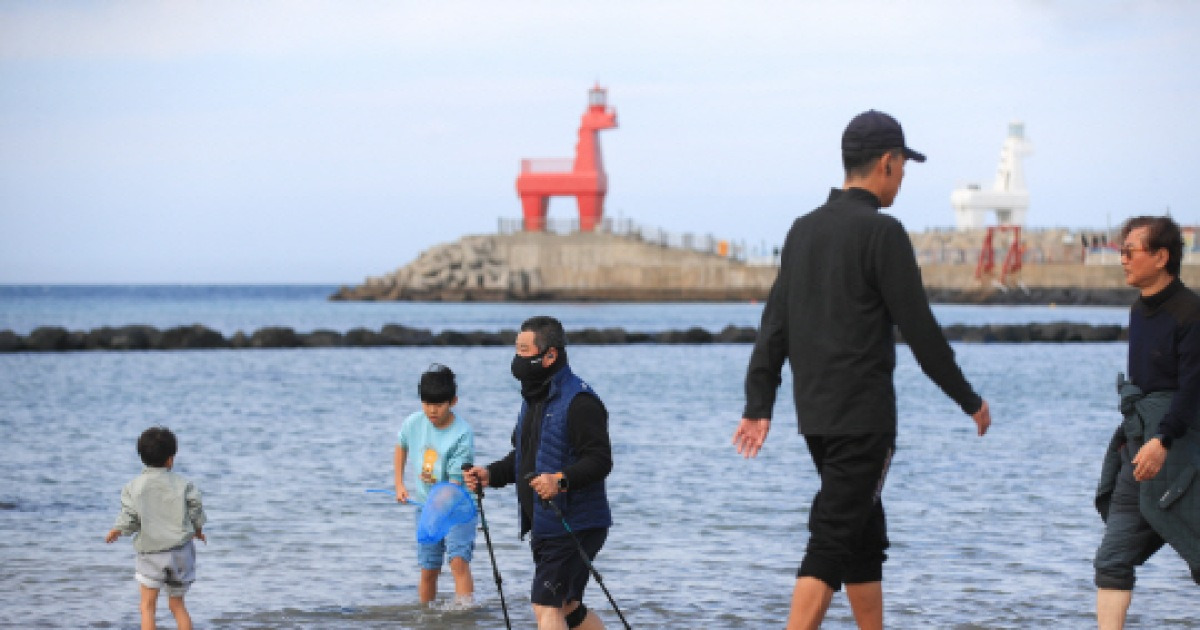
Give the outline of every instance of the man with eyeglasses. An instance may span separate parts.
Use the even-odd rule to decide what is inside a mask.
[[[898,220],[878,211],[891,206],[899,192],[908,159],[924,163],[925,156],[907,147],[900,124],[888,114],[872,110],[854,117],[842,135],[844,187],[832,191],[826,204],[796,220],[786,238],[779,273],[767,300],[746,376],[746,407],[733,439],[739,453],[753,458],[766,440],[784,360],[790,361],[798,422],[821,482],[809,516],[810,539],[793,589],[788,629],[819,627],[835,592],[844,585],[859,628],[883,628],[882,567],[889,543],[880,495],[895,445],[897,418],[893,376],[896,360],[893,327],[897,325],[924,372],[973,419],[981,437],[992,423],[988,406],[965,379],[929,306],[909,236]]]
[[[1168,542],[1188,562],[1193,579],[1200,585],[1200,478],[1200,379],[1200,298],[1179,280],[1183,253],[1183,238],[1179,227],[1171,218],[1142,216],[1130,219],[1122,226],[1120,254],[1126,282],[1141,292],[1129,312],[1128,381],[1119,378],[1120,407],[1125,418],[1109,442],[1095,503],[1107,527],[1094,559],[1098,626],[1102,630],[1123,629],[1135,580],[1135,570]]]

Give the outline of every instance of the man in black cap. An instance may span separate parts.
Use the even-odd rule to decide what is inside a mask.
[[[822,484],[809,512],[809,542],[797,575],[787,628],[819,628],[834,593],[844,585],[859,628],[882,628],[882,568],[888,543],[881,491],[894,448],[897,422],[893,375],[895,364],[894,325],[898,327],[924,372],[973,419],[981,437],[991,424],[988,406],[965,379],[929,306],[910,240],[900,221],[878,210],[892,206],[901,185],[907,160],[925,162],[925,156],[907,147],[900,124],[889,115],[871,109],[853,118],[842,136],[844,187],[832,190],[826,204],[795,221],[785,240],[779,273],[768,297],[746,376],[746,407],[733,439],[739,453],[753,458],[766,440],[784,360],[791,361],[797,418]]]

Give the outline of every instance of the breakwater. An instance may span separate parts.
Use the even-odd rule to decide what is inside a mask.
[[[415,261],[383,276],[367,278],[361,286],[341,288],[329,298],[336,301],[444,301],[448,302],[559,301],[653,302],[676,301],[745,301],[765,299],[777,270],[772,266],[755,266],[708,251],[671,247],[635,234],[619,235],[601,232],[580,232],[564,235],[536,232],[520,232],[511,234],[462,237],[455,242],[438,245],[422,253]]]
[[[341,301],[496,302],[732,302],[765,300],[778,273],[777,260],[759,257],[752,262],[720,254],[717,240],[704,239],[712,248],[678,247],[636,231],[600,232],[560,234],[528,232],[461,237],[458,241],[436,245],[405,266],[383,275],[368,278],[360,286],[343,286],[328,298]],[[1077,238],[1059,229],[1027,234],[1029,248],[1023,270],[1012,276],[998,279],[996,270],[982,278],[975,276],[982,231],[911,233],[925,288],[932,303],[1016,305],[1039,304],[1128,306],[1138,294],[1126,285],[1123,271],[1110,249],[1094,255],[1084,251]],[[1186,261],[1180,278],[1191,287],[1200,284],[1200,266]],[[995,259],[1003,261],[1005,253],[1001,247]]]
[[[926,293],[931,304],[992,305],[1122,306],[1127,307],[1137,299],[1137,289],[1126,288],[1073,286],[1069,287],[995,287],[967,289],[937,286],[926,286]]]
[[[202,324],[161,329],[143,325],[98,328],[88,331],[71,331],[61,327],[47,326],[36,328],[27,335],[19,335],[10,330],[0,330],[0,352],[138,351],[163,350],[214,349],[458,346],[507,346],[513,344],[518,333],[514,330],[488,331],[433,331],[396,324],[385,325],[378,331],[366,328],[355,328],[345,332],[326,330],[298,332],[288,327],[265,327],[248,334],[240,331],[228,337]],[[1013,325],[952,325],[942,328],[948,340],[969,343],[1040,343],[1113,342],[1126,340],[1126,329],[1121,326],[1057,322]],[[699,327],[655,332],[627,331],[621,328],[590,328],[568,331],[568,342],[573,345],[670,344],[747,344],[755,342],[756,328],[730,325],[714,332]]]

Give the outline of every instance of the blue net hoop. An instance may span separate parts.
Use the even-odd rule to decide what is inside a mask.
[[[430,488],[417,524],[417,539],[419,543],[430,544],[441,541],[454,526],[471,521],[478,514],[471,496],[463,486],[447,482],[439,482]]]

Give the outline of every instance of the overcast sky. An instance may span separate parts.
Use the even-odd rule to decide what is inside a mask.
[[[8,0],[0,4],[0,283],[295,282],[356,283],[407,263],[434,244],[496,231],[497,219],[521,217],[514,183],[521,157],[570,157],[589,86],[606,85],[620,127],[601,136],[610,189],[606,213],[662,229],[778,245],[794,217],[811,209],[842,181],[838,139],[848,119],[873,107],[894,114],[928,163],[911,166],[893,213],[912,230],[954,224],[948,197],[955,186],[972,181],[990,184],[1009,121],[1023,120],[1035,153],[1025,160],[1032,226],[1105,227],[1133,214],[1170,212],[1183,223],[1200,223],[1195,152],[1200,146],[1200,2],[1093,2],[921,0],[800,1],[358,1],[52,2]],[[576,217],[573,199],[552,202],[551,219]]]

